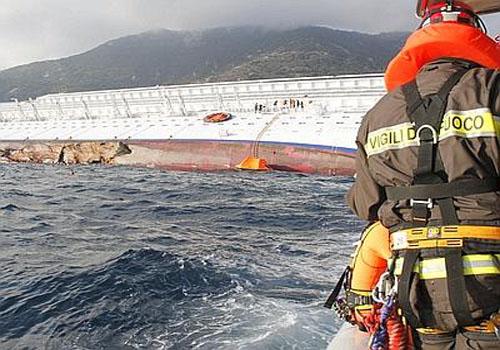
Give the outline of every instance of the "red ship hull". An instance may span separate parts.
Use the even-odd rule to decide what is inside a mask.
[[[196,140],[160,140],[158,141],[133,141],[125,142],[133,153],[116,159],[116,164],[151,167],[172,170],[197,171],[210,171],[233,170],[246,156],[255,155],[266,160],[269,167],[275,170],[327,175],[354,175],[355,150],[292,144],[270,143],[259,143],[257,154],[252,153],[254,148],[253,143],[237,142],[202,141]]]
[[[93,141],[85,140],[57,141],[49,140],[26,140],[0,142],[0,150],[21,150],[22,156],[11,161],[39,163],[52,163],[65,162],[66,158],[60,155],[61,150],[69,148],[69,145],[75,145],[81,150],[94,150],[105,145],[125,145],[128,154],[113,155],[105,159],[101,155],[91,154],[76,158],[91,160],[92,163],[99,162],[116,165],[156,168],[167,170],[196,171],[214,171],[235,170],[237,165],[248,156],[252,156],[265,159],[269,168],[274,170],[326,175],[354,175],[355,149],[350,149],[317,145],[295,144],[272,142],[262,142],[257,144],[247,141],[184,140],[97,140]],[[76,164],[81,163],[73,157],[69,164]]]

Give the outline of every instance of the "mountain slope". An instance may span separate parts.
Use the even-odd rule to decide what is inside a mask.
[[[291,30],[268,30],[260,28],[243,27],[239,28],[221,28],[203,31],[190,31],[182,32],[163,30],[125,37],[110,41],[82,54],[56,60],[39,62],[12,68],[0,72],[0,101],[7,101],[11,98],[25,99],[50,93],[183,83],[266,78],[329,75],[382,71],[390,58],[402,44],[407,33],[397,33],[373,35],[335,30],[323,27],[307,27]]]

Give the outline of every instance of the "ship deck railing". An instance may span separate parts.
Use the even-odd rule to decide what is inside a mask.
[[[232,113],[251,113],[255,111],[255,104],[263,104],[265,113],[293,113],[281,104],[282,101],[293,99],[300,100],[304,103],[304,107],[316,113],[333,113],[345,110],[366,110],[371,106],[385,93],[382,76],[378,74],[367,75],[287,79],[278,79],[208,84],[197,84],[174,86],[160,86],[141,88],[73,93],[52,94],[21,102],[13,97],[12,102],[0,103],[0,121],[5,122],[61,120],[143,118],[151,116],[177,117],[203,116],[203,114],[215,111],[226,111]]]

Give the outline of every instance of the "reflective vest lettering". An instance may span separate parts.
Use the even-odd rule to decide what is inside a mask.
[[[448,111],[443,118],[439,135],[439,141],[451,137],[473,138],[478,137],[500,137],[500,118],[492,115],[491,111],[487,108],[465,111]],[[414,127],[412,123],[408,122],[376,130],[369,133],[365,146],[365,150],[368,156],[380,153],[389,150],[400,149],[418,145]]]

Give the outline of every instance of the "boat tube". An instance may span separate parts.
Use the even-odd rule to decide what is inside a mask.
[[[359,328],[348,323],[344,323],[336,335],[329,344],[327,350],[365,350],[369,348],[369,335],[367,332],[363,332],[358,329]]]

